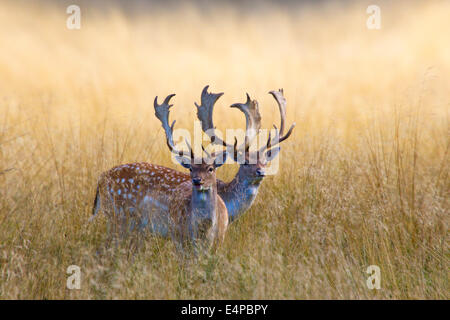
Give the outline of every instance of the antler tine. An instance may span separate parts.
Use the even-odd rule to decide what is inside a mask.
[[[211,139],[211,143],[222,145],[229,148],[231,146],[221,139],[215,134],[215,127],[213,123],[213,112],[214,106],[216,102],[224,93],[208,93],[209,84],[202,89],[201,100],[201,105],[194,103],[197,108],[197,116],[201,123],[203,131],[208,134]]]
[[[286,135],[283,136],[279,138],[278,143],[279,143],[287,139],[291,134],[296,125],[296,123],[293,123],[290,128],[286,134]]]
[[[238,108],[242,112],[243,112],[246,118],[246,132],[244,144],[237,149],[241,149],[243,146],[243,149],[248,150],[251,142],[256,136],[261,127],[261,116],[259,112],[259,108],[257,100],[252,100],[247,92],[247,99],[246,103],[236,103],[231,105],[232,108]]]
[[[169,123],[169,117],[170,109],[173,105],[169,104],[171,98],[175,96],[175,94],[169,94],[165,99],[163,103],[160,106],[157,101],[159,99],[156,95],[154,102],[155,115],[160,121],[165,132],[166,138],[166,142],[171,152],[180,156],[183,156],[183,151],[180,151],[175,148],[173,140],[173,129],[176,121],[174,120],[170,126]],[[193,157],[192,149],[190,150],[191,158]]]

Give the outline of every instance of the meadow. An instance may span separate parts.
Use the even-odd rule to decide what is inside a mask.
[[[81,29],[66,29],[66,6],[23,1],[1,1],[0,12],[0,299],[449,299],[449,251],[448,230],[450,207],[449,151],[450,145],[450,43],[448,39],[450,5],[449,1],[380,1],[382,29],[370,31],[366,26],[368,1],[313,4],[288,8],[272,6],[241,10],[223,4],[202,9],[189,5],[127,13],[114,6],[81,6]],[[229,227],[225,242],[218,252],[187,263],[179,263],[173,242],[148,235],[139,251],[131,255],[127,241],[101,255],[96,253],[105,241],[106,221],[103,216],[89,223],[98,175],[112,166],[128,162],[145,161],[183,170],[171,161],[160,124],[154,116],[153,99],[176,92],[171,119],[177,119],[177,126],[191,130],[202,88],[209,83],[212,92],[226,92],[216,105],[215,119],[219,129],[244,128],[246,122],[238,110],[228,108],[234,102],[244,102],[246,92],[259,101],[264,129],[279,123],[278,109],[268,91],[283,87],[287,101],[287,122],[297,124],[292,137],[282,144],[279,173],[265,178],[253,207]],[[81,289],[66,289],[68,266],[77,264],[81,270]],[[369,265],[379,265],[381,272],[381,289],[369,290],[366,284]],[[219,178],[229,181],[237,170],[236,163],[219,168]]]

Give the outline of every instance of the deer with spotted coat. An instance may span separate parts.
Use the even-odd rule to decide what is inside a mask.
[[[228,224],[228,214],[226,206],[217,192],[216,169],[225,162],[227,153],[223,151],[209,154],[205,151],[207,157],[195,157],[192,149],[186,140],[188,153],[176,149],[173,140],[173,130],[175,121],[169,126],[169,119],[170,99],[176,94],[170,94],[160,106],[156,96],[154,105],[155,109],[155,114],[160,121],[165,132],[167,145],[170,151],[175,154],[175,159],[185,168],[190,169],[190,176],[172,169],[157,165],[146,163],[134,163],[117,166],[102,174],[98,182],[96,198],[94,204],[92,219],[102,210],[108,217],[112,228],[111,232],[123,235],[127,232],[148,230],[152,233],[165,237],[172,237],[178,249],[184,249],[187,244],[193,244],[196,249],[200,246],[208,249],[223,242]]]

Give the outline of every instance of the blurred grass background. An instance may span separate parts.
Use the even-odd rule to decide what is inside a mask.
[[[282,3],[208,4],[204,2],[181,5],[139,2],[136,7],[115,3],[81,1],[81,30],[67,30],[65,10],[70,1],[1,1],[0,12],[0,299],[142,299],[214,298],[223,299],[449,299],[449,140],[450,45],[448,38],[450,5],[448,1],[380,1],[382,30],[366,29],[367,7],[372,1]],[[220,129],[245,127],[244,118],[228,105],[245,100],[245,91],[259,101],[265,129],[279,123],[277,107],[267,91],[283,87],[288,101],[288,123],[298,123],[292,138],[282,144],[279,174],[265,179],[255,203],[246,215],[229,227],[225,243],[217,254],[188,264],[179,264],[171,242],[149,236],[142,249],[130,257],[126,244],[101,256],[95,255],[105,238],[105,218],[88,225],[98,174],[117,164],[142,160],[180,169],[171,162],[159,123],[153,118],[153,97],[176,93],[171,119],[177,119],[177,127],[191,129],[202,87],[208,83],[212,92],[226,92],[216,106],[215,120]],[[381,267],[381,290],[367,290],[365,269],[372,263]],[[82,274],[81,290],[66,290],[67,266],[80,265]],[[238,168],[231,164],[218,172],[221,179],[230,180]]]

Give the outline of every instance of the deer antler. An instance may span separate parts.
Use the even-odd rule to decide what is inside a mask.
[[[261,118],[257,101],[251,99],[247,93],[247,101],[244,103],[236,103],[230,106],[233,108],[237,108],[242,112],[243,112],[246,118],[246,131],[245,140],[243,144],[238,147],[236,139],[233,145],[227,143],[218,137],[215,132],[215,127],[213,123],[213,111],[215,103],[224,93],[208,93],[209,86],[207,86],[202,90],[201,101],[201,107],[196,102],[195,104],[197,108],[197,117],[201,122],[203,131],[209,135],[212,143],[222,145],[229,149],[233,149],[235,157],[236,159],[238,150],[248,151],[251,142],[256,136],[261,126]]]
[[[197,108],[197,117],[201,122],[203,131],[209,135],[212,143],[222,145],[229,149],[233,148],[235,157],[236,159],[238,150],[245,152],[249,150],[250,144],[251,142],[256,136],[261,127],[261,117],[259,110],[258,102],[251,99],[248,93],[246,94],[247,100],[245,103],[236,103],[230,106],[236,108],[243,112],[246,118],[246,131],[244,143],[237,147],[237,141],[235,140],[234,145],[230,145],[218,137],[215,132],[215,127],[213,123],[213,111],[215,103],[224,93],[208,93],[209,86],[207,86],[202,90],[201,101],[201,105],[195,104]]]
[[[273,96],[277,103],[279,108],[281,122],[280,125],[280,131],[274,124],[275,132],[275,136],[272,140],[270,133],[268,139],[267,144],[260,149],[260,153],[267,149],[269,149],[279,143],[287,139],[291,134],[296,124],[293,123],[287,133],[283,136],[285,124],[286,116],[286,98],[285,100],[283,89],[279,89],[278,91],[270,91],[269,93]]]
[[[284,124],[286,116],[286,100],[283,94],[285,94],[284,93],[283,89],[279,89],[278,91],[274,91],[274,90],[269,92],[274,98],[276,101],[278,105],[281,119],[280,128],[280,135],[283,135],[284,129]]]
[[[201,121],[202,129],[210,138],[212,143],[222,145],[228,148],[232,147],[225,142],[216,135],[215,130],[216,129],[213,123],[213,112],[214,106],[216,102],[224,93],[208,93],[209,84],[202,89],[201,100],[201,105],[195,104],[197,108],[197,118]]]
[[[247,99],[246,103],[236,103],[230,106],[233,108],[238,108],[242,112],[243,112],[246,118],[246,129],[245,140],[243,144],[236,149],[242,150],[243,148],[246,152],[249,149],[251,141],[255,138],[257,134],[261,127],[261,116],[259,112],[259,108],[257,100],[252,100],[247,92]],[[234,147],[236,148],[236,142]]]
[[[175,148],[173,140],[173,131],[174,125],[176,121],[174,120],[170,126],[169,123],[169,117],[170,109],[173,105],[169,104],[171,98],[176,94],[169,94],[165,99],[163,103],[160,106],[157,101],[158,97],[156,95],[154,102],[155,115],[161,122],[163,128],[165,132],[167,145],[172,153],[182,156],[184,151],[180,151]],[[194,156],[192,149],[186,140],[190,155],[193,160]]]

